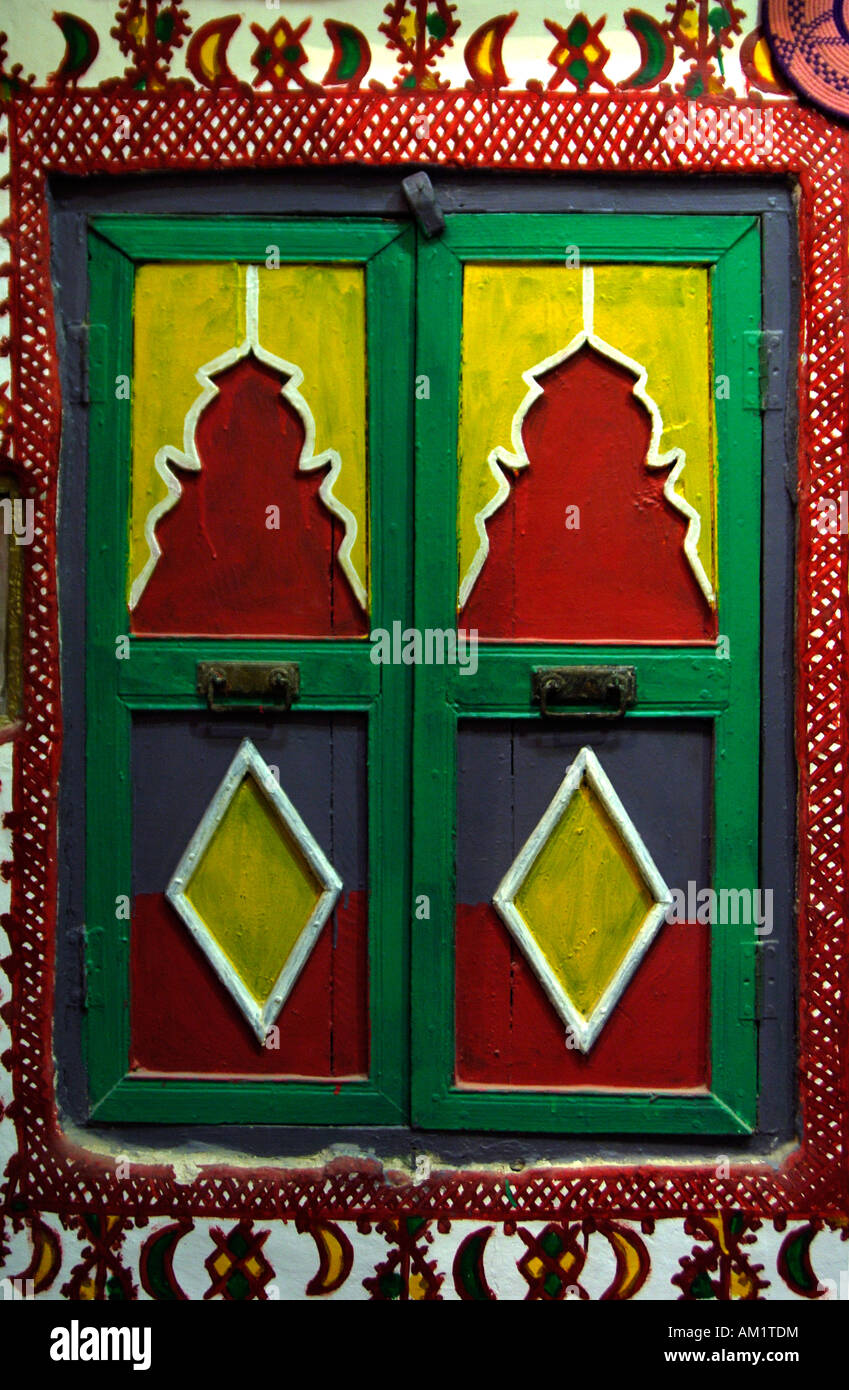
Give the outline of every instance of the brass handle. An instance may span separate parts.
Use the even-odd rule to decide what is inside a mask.
[[[239,661],[199,662],[196,668],[196,686],[198,694],[205,698],[210,711],[219,711],[237,706],[221,704],[222,700],[234,697],[242,704],[250,703],[267,704],[282,707],[287,713],[299,693],[299,668],[297,663],[274,663]]]
[[[539,702],[541,716],[546,717],[563,717],[577,719],[616,719],[624,717],[626,710],[636,704],[636,669],[629,666],[599,666],[539,667],[532,672],[532,700]],[[615,706],[599,710],[550,708],[550,700],[562,704]]]

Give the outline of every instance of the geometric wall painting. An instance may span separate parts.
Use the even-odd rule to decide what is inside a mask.
[[[583,747],[569,768],[553,800],[497,888],[492,902],[532,967],[556,1011],[571,1033],[570,1044],[588,1054],[661,926],[671,899],[668,888],[592,749]]]
[[[342,882],[250,739],[245,738],[168,884],[166,894],[263,1046],[341,892]]]
[[[639,361],[596,332],[596,276],[593,269],[467,266],[468,294],[464,355],[460,434],[460,582],[457,602],[466,624],[488,637],[517,640],[710,642],[716,635],[715,587],[713,580],[713,422],[707,338],[694,317],[693,341],[680,350],[681,381],[675,381],[679,344],[662,315],[668,300],[679,317],[669,319],[684,332],[691,317],[707,309],[706,284],[699,268],[679,267],[673,278],[659,276],[658,267],[599,267],[600,306],[607,334],[641,352]],[[500,333],[515,325],[525,352],[549,351],[535,366],[521,368],[525,397],[516,397],[516,356],[511,347],[509,373],[503,368],[499,337],[482,357],[484,325]],[[486,387],[489,372],[499,430],[504,430],[503,402],[512,400],[508,447],[503,441],[488,449],[494,422],[475,413],[471,386]],[[648,387],[648,360],[671,409],[676,428],[671,431]],[[547,272],[553,306],[536,307]],[[552,334],[568,332],[567,346],[551,353]],[[641,307],[643,327],[637,338],[629,322]],[[474,547],[467,521],[474,498]],[[683,476],[692,449],[692,481]]]
[[[365,460],[363,281],[357,268],[289,266],[273,271],[227,263],[195,266],[147,265],[137,271],[129,607],[135,632],[148,635],[317,636],[357,635],[363,631],[368,598]],[[315,321],[305,312],[304,295],[313,290],[313,311],[345,346],[345,351],[317,359]],[[264,333],[288,346],[285,358],[260,345],[260,314]],[[320,413],[318,420],[300,390],[306,374]],[[161,441],[180,428],[182,449]],[[179,332],[179,312],[188,317],[192,332]],[[197,369],[199,352],[215,354]],[[304,476],[323,472],[318,484]],[[186,405],[178,423],[176,405]]]

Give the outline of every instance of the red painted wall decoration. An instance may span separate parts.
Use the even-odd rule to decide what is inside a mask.
[[[8,282],[0,349],[12,372],[0,385],[0,443],[44,507],[26,565],[25,725],[14,744],[11,897],[0,934],[0,1125],[9,1159],[0,1175],[0,1265],[10,1277],[31,1278],[37,1296],[185,1299],[183,1255],[190,1237],[206,1240],[203,1297],[262,1299],[282,1260],[274,1240],[295,1234],[314,1260],[308,1296],[363,1288],[370,1298],[491,1299],[489,1272],[507,1244],[521,1297],[551,1300],[585,1294],[603,1260],[610,1277],[600,1297],[659,1296],[652,1257],[663,1222],[680,1236],[679,1271],[660,1297],[819,1297],[826,1250],[844,1268],[849,1194],[846,1010],[847,540],[819,528],[820,507],[847,487],[846,331],[849,135],[814,109],[786,100],[757,28],[743,44],[736,92],[726,66],[745,26],[742,9],[674,3],[662,18],[628,10],[634,71],[614,82],[603,25],[563,26],[525,87],[512,87],[509,15],[467,39],[463,78],[445,85],[463,5],[392,0],[380,31],[399,62],[390,84],[374,77],[373,49],[354,25],[330,31],[334,58],[325,86],[307,75],[306,28],[287,21],[289,44],[279,63],[266,51],[274,26],[263,24],[249,70],[233,82],[226,51],[238,26],[227,23],[193,46],[190,8],[161,0],[120,0],[111,37],[100,27],[100,58],[113,37],[113,74],[88,88],[80,85],[98,57],[98,33],[82,18],[56,15],[68,51],[40,84],[0,43],[0,106],[12,167],[0,273]],[[798,191],[802,308],[799,368],[799,519],[796,608],[798,817],[799,1143],[773,1164],[735,1153],[728,1162],[542,1165],[517,1172],[448,1165],[413,1176],[356,1154],[314,1168],[220,1162],[183,1181],[170,1160],[131,1162],[120,1179],[109,1156],[67,1133],[54,1090],[53,1024],[58,868],[56,796],[63,736],[55,525],[63,407],[55,326],[46,177],[267,170],[356,164],[540,171],[790,178]],[[367,630],[343,578],[327,561],[339,542],[307,479],[270,477],[271,446],[295,450],[298,430],[267,375],[253,366],[232,372],[200,443],[208,466],[163,527],[163,553],[200,554],[198,585],[180,591],[164,562],[138,623],[166,622],[181,601],[191,623],[202,611],[203,545],[240,563],[246,532],[228,529],[227,489],[234,464],[268,479],[310,543],[289,557],[289,589],[306,569],[316,580],[298,613],[300,636]],[[581,390],[604,388],[627,445],[617,462],[637,467],[646,428],[617,374],[587,359],[564,371],[527,431],[542,476],[551,433],[583,430],[586,488],[598,489],[602,436],[575,418]],[[606,509],[611,543],[640,549],[639,583],[649,554],[660,554],[681,640],[710,641],[713,618],[680,566],[680,524],[646,483],[643,533],[630,512]],[[770,114],[773,137],[766,148],[748,119],[709,143],[689,137],[670,152],[669,120],[689,120],[688,102],[702,99],[711,110]],[[492,524],[492,554],[470,603],[467,626],[506,559],[497,528],[515,527],[522,543],[537,508],[529,474]],[[186,940],[158,919],[133,964],[151,982],[165,961],[190,976]],[[699,987],[681,988],[660,940],[635,983],[684,1011]],[[276,608],[257,580],[262,558],[240,574],[241,598],[258,634],[276,631]],[[529,605],[503,621],[503,634],[516,636],[547,618],[533,598],[541,561],[529,542],[521,555]],[[475,970],[477,934],[495,929],[488,909],[468,912],[458,928],[459,968]],[[517,970],[516,1008],[545,1044],[537,985]],[[362,1068],[367,1040],[361,1022],[350,1030],[330,1075]],[[135,1058],[145,1066],[164,1063],[154,1021],[139,1015]],[[590,595],[595,621],[613,615],[622,577],[614,574]],[[479,1081],[489,1066],[470,1018],[463,1063]],[[696,1049],[672,1059],[677,1085],[698,1080]],[[319,1068],[294,1036],[286,1041],[285,1066]],[[706,969],[703,941],[688,929],[691,981]],[[589,1063],[614,1081],[619,1067],[604,1060],[616,1022]],[[211,632],[230,631],[227,593],[219,593]],[[325,948],[320,943],[298,986],[308,997]],[[198,1067],[207,1049],[200,1029],[181,1060]],[[234,450],[216,452],[212,427],[230,429]],[[168,978],[162,987],[165,1018],[181,1007]],[[361,970],[361,941],[355,928],[346,970]],[[641,612],[645,632],[657,630],[647,585]],[[228,1066],[244,1066],[238,1041],[224,1042]],[[354,1274],[353,1246],[368,1250],[366,1275]],[[115,141],[115,121],[125,116],[126,138]],[[191,81],[176,62],[186,48]]]

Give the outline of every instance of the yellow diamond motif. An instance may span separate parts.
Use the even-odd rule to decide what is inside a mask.
[[[584,747],[569,769],[554,799],[495,892],[494,905],[523,950],[551,1000],[582,1052],[590,1049],[662,923],[671,895],[593,751]]]
[[[251,775],[244,776],[186,887],[186,897],[259,1004],[266,1001],[284,964],[321,896],[322,888],[306,859]]]
[[[340,879],[250,740],[244,740],[170,882],[166,893],[262,1043],[288,996],[342,888]]]

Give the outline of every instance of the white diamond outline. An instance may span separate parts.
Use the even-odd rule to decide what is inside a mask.
[[[166,895],[250,1025],[259,1042],[264,1045],[269,1031],[280,1013],[338,898],[344,884],[251,740],[246,737],[240,746],[167,885]],[[322,886],[321,895],[300,933],[264,1004],[254,998],[188,898],[187,889],[193,875],[244,778],[252,776],[294,839]]]
[[[662,924],[672,900],[670,891],[596,755],[589,746],[583,746],[573,761],[549,806],[496,889],[492,902],[538,977],[549,999],[562,1020],[571,1031],[580,1051],[586,1055],[591,1049]],[[584,777],[608,813],[655,901],[616,972],[589,1017],[585,1017],[576,1007],[559,981],[516,906],[514,900],[538,856],[561,820]]]

